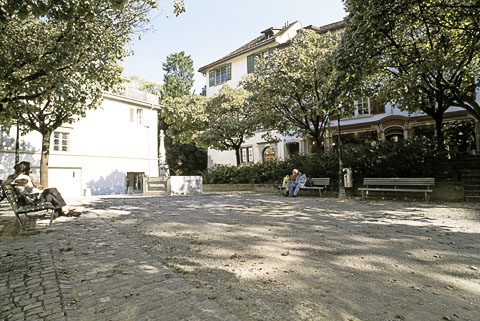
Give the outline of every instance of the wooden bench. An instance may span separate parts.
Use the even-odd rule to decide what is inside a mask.
[[[320,195],[322,195],[322,191],[325,191],[326,194],[326,189],[330,182],[330,178],[307,178],[307,181],[305,185],[299,189],[304,190],[318,190]],[[285,188],[286,190],[286,186],[278,186],[279,191],[282,192]],[[307,186],[307,185],[311,185],[312,186]]]
[[[19,198],[15,190],[13,185],[3,185],[2,188],[20,225],[22,229],[27,230],[20,218],[20,214],[23,214],[27,217],[31,217],[27,214],[38,212],[44,212],[42,215],[50,218],[49,227],[53,224],[52,223],[56,216],[55,207],[49,202],[39,202],[32,205],[20,205]]]
[[[397,192],[420,193],[425,193],[425,200],[428,201],[429,195],[432,191],[432,187],[434,186],[435,182],[435,178],[364,178],[363,183],[364,187],[357,190],[362,191],[362,196],[368,197],[368,192]]]

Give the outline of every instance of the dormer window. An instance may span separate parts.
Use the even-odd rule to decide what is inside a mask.
[[[368,97],[363,97],[358,100],[354,101],[355,112],[355,116],[359,116],[368,115],[370,114],[370,103]]]
[[[274,31],[272,27],[270,28],[269,28],[261,32],[263,35],[264,33],[265,39],[268,39],[274,36]]]

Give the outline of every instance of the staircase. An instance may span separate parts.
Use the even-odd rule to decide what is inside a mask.
[[[480,156],[461,156],[463,157],[458,157],[453,160],[454,165],[456,169],[460,176],[460,180],[464,183],[465,199],[466,201],[475,202],[480,202]]]

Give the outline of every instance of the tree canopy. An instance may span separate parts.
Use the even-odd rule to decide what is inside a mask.
[[[186,55],[184,51],[177,53],[173,53],[167,56],[166,62],[163,63],[163,69],[165,72],[164,76],[163,93],[166,97],[179,97],[190,94],[190,91],[194,83],[193,76],[194,78],[194,72],[193,61],[189,55]]]
[[[85,115],[86,110],[96,108],[100,103],[104,92],[112,89],[120,82],[121,68],[118,63],[127,53],[124,48],[135,30],[147,22],[147,14],[152,7],[142,2],[129,2],[120,10],[111,9],[109,0],[99,0],[93,8],[94,18],[86,17],[83,12],[71,14],[76,19],[66,20],[55,16],[43,17],[30,16],[23,18],[14,15],[8,17],[0,23],[0,102],[5,107],[0,114],[0,124],[4,127],[8,127],[18,119],[23,133],[33,130],[39,131],[43,136],[42,146],[41,175],[42,184],[48,186],[48,161],[50,138],[52,132],[64,123],[71,123]]]
[[[275,50],[272,54],[256,63],[254,72],[243,81],[242,86],[252,94],[250,101],[259,111],[259,122],[267,129],[273,129],[288,134],[296,133],[311,137],[321,145],[326,127],[329,122],[329,114],[333,111],[337,110],[345,95],[343,83],[344,78],[336,67],[335,61],[336,49],[342,36],[338,33],[330,33],[318,34],[311,30],[301,30],[286,48]],[[344,101],[345,107],[353,102]]]
[[[46,17],[58,19],[63,21],[70,20],[74,20],[75,15],[81,15],[94,18],[97,6],[97,1],[63,0],[2,0],[0,3],[0,23],[12,16],[17,16],[22,19],[30,17]],[[130,1],[128,0],[109,0],[108,3],[110,8],[118,10],[124,9]],[[174,0],[174,14],[178,16],[186,10],[186,8],[183,0]],[[158,0],[143,0],[144,3],[150,6],[155,7]]]
[[[345,0],[345,8],[349,14],[346,19],[346,28],[344,40],[344,49],[345,61],[350,64],[351,73],[360,75],[367,87],[377,90],[384,99],[396,103],[399,107],[412,112],[421,110],[441,122],[443,113],[449,106],[462,107],[480,121],[480,107],[473,94],[480,83],[477,76],[480,60],[480,30],[479,25],[480,7],[476,1],[470,0],[460,2],[453,0],[422,0],[418,1],[400,0],[374,0],[370,1],[352,0]]]
[[[202,96],[195,96],[191,95],[178,98],[169,99],[165,102],[166,106],[164,112],[165,121],[169,124],[168,134],[176,141],[184,143],[194,142],[199,146],[206,148],[210,147],[220,150],[235,150],[237,165],[241,163],[240,154],[240,150],[246,139],[253,136],[257,128],[257,119],[255,107],[248,102],[248,93],[242,89],[233,89],[225,85],[216,96],[209,98]]]

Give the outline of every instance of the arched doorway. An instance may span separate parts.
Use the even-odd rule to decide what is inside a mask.
[[[399,126],[390,126],[384,130],[385,135],[385,139],[391,141],[397,142],[404,139],[404,131],[403,127]]]
[[[263,162],[266,162],[273,161],[276,159],[276,155],[274,147],[268,146],[266,147],[265,147],[262,154],[263,158]]]
[[[293,155],[298,155],[300,151],[300,146],[298,142],[290,142],[286,144],[287,154],[288,157],[295,156]]]

